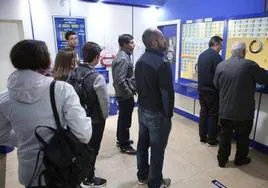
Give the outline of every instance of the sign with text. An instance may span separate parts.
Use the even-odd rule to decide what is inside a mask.
[[[53,16],[54,29],[56,45],[56,50],[58,51],[61,49],[66,47],[67,45],[67,43],[65,39],[65,33],[68,31],[73,31],[76,33],[78,42],[76,50],[77,50],[77,54],[79,55],[80,59],[82,54],[81,50],[83,46],[86,42],[86,31],[85,18],[73,17],[63,17]]]

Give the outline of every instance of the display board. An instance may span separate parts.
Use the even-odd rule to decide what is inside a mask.
[[[184,25],[183,23],[182,36],[182,42],[180,64],[180,77],[186,79],[197,81],[197,75],[196,66],[198,58],[201,52],[202,52],[208,48],[208,43],[210,38],[215,35],[219,36],[223,38],[224,29],[225,21],[216,21],[208,20],[210,21],[206,21],[194,23],[191,21],[187,21]]]
[[[77,36],[78,43],[77,46],[77,53],[81,59],[81,50],[83,46],[86,42],[86,33],[85,18],[71,17],[61,17],[53,16],[54,28],[55,38],[57,51],[67,46],[67,43],[65,39],[65,34],[66,32],[71,30],[75,32],[76,32]]]
[[[237,19],[233,20],[229,20],[228,29],[227,45],[226,54],[226,58],[229,58],[231,55],[231,45],[238,41],[245,42],[247,46],[247,51],[246,58],[254,61],[267,70],[268,70],[268,17],[259,17],[259,18]]]
[[[159,28],[162,32],[165,38],[167,45],[167,50],[163,53],[165,53],[166,60],[171,64],[172,73],[173,81],[175,81],[176,62],[176,58],[177,54],[176,55],[177,39],[177,25],[175,24],[172,25],[158,26],[158,30]]]
[[[179,81],[179,58],[180,40],[180,22],[181,24],[180,20],[169,20],[171,21],[166,21],[158,22],[157,24],[158,30],[159,28],[162,32],[165,38],[167,46],[167,48],[165,52],[165,61],[166,59],[169,63],[170,62],[172,73],[173,78],[173,82],[176,83]]]

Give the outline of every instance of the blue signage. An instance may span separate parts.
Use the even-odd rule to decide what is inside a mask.
[[[77,45],[77,53],[81,60],[81,50],[83,46],[86,42],[86,31],[85,20],[84,18],[70,17],[61,17],[53,16],[54,25],[54,29],[56,42],[57,51],[67,46],[67,43],[65,39],[65,33],[70,30],[75,32],[77,35],[78,44]]]

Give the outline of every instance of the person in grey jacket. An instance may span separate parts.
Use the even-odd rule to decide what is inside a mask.
[[[134,41],[132,36],[128,34],[123,34],[119,36],[118,40],[120,47],[120,49],[112,63],[112,67],[113,85],[115,90],[115,94],[119,105],[119,113],[117,125],[117,144],[120,148],[123,153],[134,155],[136,154],[136,150],[130,145],[134,142],[130,139],[129,130],[131,126],[133,107],[134,109],[134,95],[136,91],[134,78],[133,71],[133,65],[130,57],[132,54],[135,46]]]
[[[28,185],[33,175],[38,153],[40,149],[40,144],[34,133],[36,127],[40,125],[49,126],[55,129],[57,128],[51,107],[49,89],[53,78],[45,76],[39,73],[49,68],[50,64],[50,56],[46,45],[43,41],[31,40],[23,40],[15,45],[12,49],[10,54],[10,58],[13,65],[17,70],[12,73],[8,79],[8,90],[0,94],[0,145],[7,145],[17,147],[17,151],[19,167],[19,180],[22,185],[27,186],[38,186],[38,181],[39,173],[45,169],[42,163],[42,151],[37,168],[37,174],[35,175],[31,185]],[[91,137],[92,128],[91,125],[91,119],[87,117],[85,111],[79,103],[79,99],[72,86],[65,82],[57,81],[55,87],[55,97],[57,108],[62,126],[65,128],[69,127],[71,132],[83,143],[88,143]],[[40,134],[48,139],[54,134],[45,130]],[[45,185],[44,181],[41,185]]]
[[[105,79],[102,74],[96,72],[94,67],[98,64],[101,50],[101,47],[97,44],[93,42],[88,42],[82,47],[83,60],[84,64],[81,64],[71,72],[67,82],[72,83],[72,79],[73,80],[83,79],[84,85],[83,90],[84,88],[87,95],[86,107],[84,106],[88,116],[92,119],[92,136],[90,140],[89,145],[95,152],[94,160],[92,160],[91,166],[95,167],[96,160],[100,147],[103,136],[105,125],[106,118],[108,117],[109,107],[109,98],[106,84]],[[86,179],[81,185],[82,188],[97,187],[103,186],[106,184],[107,180],[99,177],[95,177],[94,168],[89,174]]]
[[[218,153],[218,165],[223,168],[228,161],[231,150],[231,142],[233,130],[238,134],[237,143],[237,149],[234,164],[238,166],[248,164],[252,161],[248,156],[249,148],[249,137],[253,124],[255,105],[254,96],[256,85],[256,83],[263,84],[268,84],[268,75],[264,69],[260,67],[256,62],[246,59],[245,60],[246,50],[246,44],[243,42],[237,42],[232,45],[232,57],[224,61],[217,66],[214,81],[215,87],[219,89],[219,94],[220,106],[219,113],[221,129],[220,138],[220,143]]]

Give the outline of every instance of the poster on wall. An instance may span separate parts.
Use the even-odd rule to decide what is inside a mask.
[[[170,21],[158,22],[157,24],[157,28],[162,32],[164,37],[165,37],[167,47],[165,53],[164,51],[165,59],[166,60],[170,63],[172,72],[173,80],[174,83],[178,83],[179,79],[179,62],[180,34],[180,20],[168,20]]]
[[[231,46],[236,42],[245,42],[247,47],[247,51],[246,58],[254,61],[267,70],[268,70],[268,56],[267,52],[268,46],[268,39],[267,41],[268,33],[268,17],[260,17],[256,18],[251,18],[237,19],[231,20],[229,21],[228,30],[227,46],[226,57],[227,58],[231,57]]]
[[[69,17],[53,16],[54,30],[56,46],[56,51],[58,51],[61,49],[65,48],[67,45],[67,43],[65,39],[65,33],[68,31],[74,31],[77,35],[77,39],[78,41],[76,51],[77,49],[77,53],[81,59],[81,50],[83,46],[86,42],[86,31],[85,18],[81,17]]]
[[[159,28],[162,32],[165,38],[167,44],[167,48],[165,52],[165,56],[168,61],[170,62],[172,71],[173,81],[175,81],[176,58],[176,54],[177,38],[177,25],[175,24],[171,24],[173,25],[158,26],[158,30]]]
[[[196,81],[198,76],[197,73],[197,69],[196,69],[198,57],[202,52],[208,48],[208,42],[211,37],[215,35],[219,36],[223,39],[224,27],[225,22],[223,21],[215,21],[209,20],[207,21],[203,21],[194,23],[191,21],[186,22],[183,26],[182,35],[182,49],[181,56],[180,77],[186,79]]]

